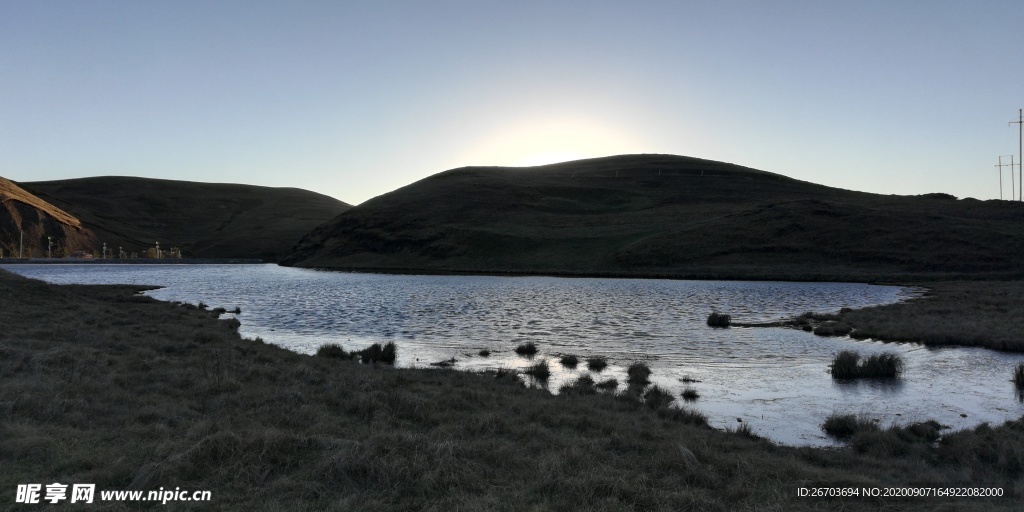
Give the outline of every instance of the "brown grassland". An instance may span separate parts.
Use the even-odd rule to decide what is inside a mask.
[[[559,396],[523,386],[515,374],[406,369],[297,354],[257,340],[241,339],[234,324],[204,309],[155,301],[129,286],[54,286],[0,272],[0,487],[6,507],[13,507],[15,486],[25,483],[95,483],[98,489],[156,489],[160,487],[212,491],[212,501],[201,507],[171,502],[167,510],[1017,510],[1020,499],[951,502],[932,499],[824,501],[797,497],[798,486],[848,484],[886,486],[907,482],[1003,486],[1007,492],[1024,493],[1024,419],[938,437],[928,425],[853,430],[849,447],[840,449],[791,448],[758,439],[743,427],[726,433],[705,426],[700,415],[652,401],[647,405],[629,393],[613,395],[583,384]],[[163,505],[108,503],[88,509],[149,510]],[[46,510],[83,509],[87,506],[46,504]]]

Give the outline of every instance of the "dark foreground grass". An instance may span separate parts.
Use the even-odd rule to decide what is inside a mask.
[[[708,428],[699,412],[671,406],[650,406],[626,394],[588,393],[557,395],[525,387],[513,371],[477,374],[447,370],[408,369],[296,354],[259,341],[246,340],[208,311],[185,308],[134,295],[137,286],[49,286],[0,272],[0,487],[6,509],[13,507],[15,486],[26,483],[95,483],[100,490],[175,488],[212,491],[208,508],[171,502],[160,510],[711,510],[934,510],[936,500],[883,504],[870,501],[819,501],[797,498],[796,487],[812,482],[842,482],[886,486],[908,481],[1000,485],[1020,493],[1024,456],[1024,421],[945,435],[934,444],[890,432],[853,441],[847,449],[785,448]],[[945,510],[1015,509],[1018,501],[948,505]],[[154,510],[110,502],[95,510]]]
[[[1018,389],[1024,388],[1024,363],[1020,363],[1015,368],[1012,380]]]

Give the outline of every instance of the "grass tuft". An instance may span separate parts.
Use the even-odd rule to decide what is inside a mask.
[[[1012,379],[1014,383],[1017,388],[1024,388],[1024,363],[1020,363],[1015,369],[1014,374]]]
[[[601,382],[594,386],[600,390],[612,392],[618,389],[618,383],[617,379],[612,378]]]
[[[587,365],[588,369],[592,371],[599,372],[606,368],[608,364],[605,357],[598,356],[594,356],[587,359]]]
[[[649,367],[645,364],[641,362],[634,362],[627,367],[628,383],[632,385],[645,385],[649,383],[649,377],[652,373]]]
[[[341,345],[334,343],[321,345],[316,352],[316,356],[325,358],[344,359],[348,359],[352,356],[343,349]]]
[[[576,368],[579,361],[576,355],[562,355],[559,361],[561,365],[567,368]]]
[[[848,439],[860,432],[879,430],[877,424],[866,416],[859,416],[851,414],[841,414],[833,413],[827,417],[821,428],[828,435],[838,439]]]
[[[667,407],[674,401],[673,395],[659,386],[655,385],[649,388],[643,396],[643,400],[646,405],[652,409],[659,409]]]
[[[696,389],[691,387],[687,387],[682,391],[681,396],[684,400],[689,401],[693,401],[697,400],[700,396]]]
[[[531,356],[535,355],[538,351],[537,345],[532,342],[527,342],[516,347],[515,352],[520,355],[525,356]]]
[[[595,381],[588,375],[583,375],[574,381],[564,384],[559,388],[559,392],[564,395],[571,394],[591,395],[597,393],[597,389],[595,385]]]
[[[901,357],[893,353],[874,354],[863,359],[859,354],[853,351],[844,350],[834,357],[831,367],[832,378],[841,379],[866,378],[897,378],[902,375],[905,366]]]
[[[486,357],[490,356],[490,351],[486,349],[485,349],[478,351],[478,355],[482,357]]]
[[[361,351],[352,353],[358,356],[363,364],[367,364],[381,362],[393,365],[396,359],[396,347],[393,342],[389,342],[382,346],[376,343]]]
[[[546,381],[550,376],[550,369],[547,361],[541,361],[529,367],[524,373],[530,375],[539,380]]]
[[[717,312],[712,312],[709,316],[707,320],[707,325],[713,327],[729,327],[731,319],[731,315],[725,314],[721,314]]]

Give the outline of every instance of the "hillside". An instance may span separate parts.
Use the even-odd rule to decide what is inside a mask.
[[[95,242],[95,235],[88,229],[84,228],[79,220],[73,216],[23,189],[11,181],[0,177],[0,255],[8,257],[17,256],[21,253],[27,256],[45,256],[49,243],[47,236],[52,237],[59,248],[75,251],[90,249]]]
[[[116,253],[118,247],[123,247],[126,253],[137,252],[141,254],[159,242],[162,249],[180,248],[184,257],[227,258],[258,258],[273,262],[291,248],[305,233],[349,208],[347,204],[327,196],[296,188],[275,188],[233,184],[218,184],[126,177],[95,177],[78,179],[20,183],[22,187],[49,203],[71,214],[95,234],[96,250],[104,243]]]
[[[1024,269],[1024,205],[1005,201],[957,200],[950,195],[888,196],[836,189],[732,164],[668,155],[627,155],[527,168],[466,167],[443,172],[361,204],[309,233],[281,264],[311,267],[392,271],[544,273],[766,279],[877,279],[889,276],[948,277],[963,275],[1020,275]]]

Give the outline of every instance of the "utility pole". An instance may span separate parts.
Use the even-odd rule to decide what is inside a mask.
[[[1010,164],[1003,164],[1001,159],[1005,156],[1013,156],[1011,155],[1001,155],[997,158],[999,158],[999,163],[994,167],[997,167],[999,172],[1000,196],[1001,201],[1003,198],[1002,173],[1002,168],[1005,167],[1010,166]],[[1012,175],[1012,165],[1011,168],[1011,185],[1013,176]]]
[[[47,257],[48,259],[52,258],[52,245],[53,245],[52,241],[52,237],[48,236],[48,244]]]
[[[1019,109],[1018,120],[1009,122],[1010,125],[1014,124],[1018,124],[1019,140],[1019,149],[1018,158],[1019,162],[1024,163],[1024,109]],[[1022,172],[1020,178],[1020,187],[1024,187],[1024,172]],[[1020,191],[1019,201],[1024,201],[1024,190]],[[1012,177],[1012,163],[1011,165],[1011,179]]]

